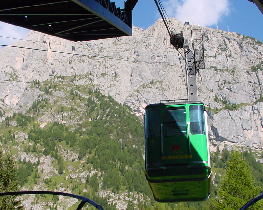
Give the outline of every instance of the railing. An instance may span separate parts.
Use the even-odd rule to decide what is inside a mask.
[[[92,200],[89,199],[83,196],[73,194],[69,193],[60,192],[46,191],[20,191],[18,192],[0,192],[0,196],[16,196],[30,194],[41,194],[41,195],[45,194],[54,195],[58,195],[62,196],[71,197],[76,199],[81,200],[81,202],[78,206],[76,210],[78,210],[82,209],[83,206],[87,203],[91,204],[93,206],[99,210],[103,210],[103,207]]]
[[[260,194],[260,195],[252,199],[248,202],[242,207],[241,206],[240,210],[245,210],[252,205],[258,201],[262,199],[263,199],[263,193]]]

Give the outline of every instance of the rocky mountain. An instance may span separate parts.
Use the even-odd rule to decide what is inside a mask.
[[[0,49],[0,119],[0,143],[2,150],[10,152],[18,163],[18,180],[23,189],[32,190],[54,190],[71,192],[89,197],[109,209],[136,209],[153,203],[151,193],[143,174],[143,136],[142,115],[147,104],[158,102],[163,99],[175,99],[186,98],[186,83],[183,52],[178,52],[170,45],[168,35],[162,21],[146,29],[134,28],[133,36],[120,38],[87,42],[71,42],[32,31],[25,40],[21,40],[11,46]],[[206,104],[209,115],[209,132],[212,150],[218,148],[247,147],[262,152],[263,136],[263,43],[252,38],[233,33],[196,26],[185,26],[176,20],[172,20],[176,30],[182,31],[189,40],[192,29],[194,35],[204,33],[205,60],[206,68],[200,71],[197,82],[199,99]],[[57,198],[28,196],[21,201],[26,209],[42,209],[76,207],[76,201]],[[216,183],[220,174],[221,167],[214,173]],[[166,205],[157,208],[169,209]]]
[[[83,75],[82,79],[75,83],[80,84],[91,84],[104,94],[112,97],[120,103],[131,107],[134,113],[141,117],[145,106],[150,103],[155,103],[163,99],[173,99],[186,98],[186,92],[184,64],[184,58],[169,43],[169,38],[162,21],[158,22],[145,30],[134,27],[133,36],[104,40],[85,42],[72,42],[42,34],[33,32],[24,40],[13,44],[20,47],[5,47],[0,50],[0,77],[2,120],[14,112],[25,112],[39,96],[40,92],[29,88],[32,82],[43,81],[58,76]],[[263,44],[255,39],[234,33],[196,26],[185,26],[177,20],[172,19],[176,31],[182,31],[189,38],[190,30],[197,31],[204,34],[205,58],[206,68],[200,71],[198,78],[198,98],[207,105],[210,118],[210,139],[213,146],[233,145],[249,147],[255,149],[261,149],[263,142]],[[30,47],[36,50],[25,49]]]
[[[90,84],[74,84],[86,78],[84,76],[57,76],[43,82],[33,81],[28,88],[31,92],[39,92],[38,97],[24,113],[16,113],[4,120],[0,125],[0,138],[1,152],[7,153],[12,156],[16,164],[16,172],[12,177],[17,178],[20,190],[47,190],[69,192],[85,196],[103,205],[105,209],[127,209],[128,205],[134,208],[145,203],[149,203],[151,194],[143,173],[143,128],[139,119],[133,114],[129,108],[118,103],[111,97],[103,95]],[[47,196],[24,196],[21,200],[21,204],[26,209],[72,209],[76,209],[78,204],[76,199],[67,199],[63,197]],[[0,176],[0,187],[3,192],[2,181],[4,176]]]

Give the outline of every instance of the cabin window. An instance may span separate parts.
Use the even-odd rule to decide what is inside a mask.
[[[152,109],[148,109],[150,110],[146,110],[146,113],[144,117],[144,124],[145,138],[158,137],[159,133],[158,130],[158,126],[160,119],[159,121],[159,116],[157,111]]]
[[[190,130],[191,134],[204,134],[205,132],[205,127],[204,114],[204,110],[203,105],[194,105],[190,106]]]
[[[168,109],[165,114],[165,117],[164,136],[172,136],[181,135],[185,135],[187,130],[186,117],[186,112],[184,107],[180,108],[178,108]]]

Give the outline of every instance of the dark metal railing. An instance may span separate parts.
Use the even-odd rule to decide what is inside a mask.
[[[0,196],[16,196],[30,194],[39,194],[41,195],[45,194],[54,195],[58,195],[62,196],[71,197],[76,199],[81,200],[81,202],[78,206],[76,210],[78,210],[82,209],[83,206],[87,203],[91,204],[93,206],[99,210],[103,210],[103,207],[92,200],[89,199],[83,196],[73,194],[69,193],[62,192],[44,191],[20,191],[18,192],[0,192]]]

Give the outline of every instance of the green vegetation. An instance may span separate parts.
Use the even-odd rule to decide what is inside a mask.
[[[51,157],[53,167],[56,173],[48,178],[42,176],[43,169],[40,170],[40,162],[33,164],[25,160],[18,163],[18,183],[29,189],[38,184],[43,183],[46,189],[55,190],[62,187],[74,193],[84,195],[104,205],[106,209],[116,209],[113,205],[108,205],[105,198],[101,198],[98,193],[103,190],[119,194],[129,192],[131,197],[138,193],[146,198],[152,196],[148,185],[144,177],[143,168],[143,128],[142,124],[138,118],[132,114],[130,108],[119,104],[110,97],[103,96],[98,90],[91,88],[87,85],[74,86],[71,82],[72,77],[57,78],[57,81],[48,81],[41,83],[35,81],[34,88],[38,87],[44,93],[32,105],[25,114],[19,113],[15,114],[11,117],[6,118],[5,122],[0,125],[1,134],[2,138],[1,143],[6,147],[12,147],[16,141],[15,132],[25,133],[26,139],[18,142],[19,148],[23,151],[39,160],[40,157]],[[38,120],[49,113],[56,119],[62,119],[64,123],[56,121],[50,122],[49,120],[42,125]],[[77,178],[69,178],[79,173],[92,173],[82,178],[84,182]],[[57,91],[64,91],[64,97],[58,97],[53,95]],[[37,199],[44,202],[49,198],[39,196]],[[69,153],[77,156],[74,160],[68,160],[72,157],[66,153]],[[15,156],[17,152],[15,149],[11,151]],[[134,206],[134,202],[129,205]]]
[[[25,115],[21,113],[17,113],[12,117],[14,117],[16,122],[18,126],[25,127],[33,120],[33,118],[29,116]]]
[[[214,70],[212,71],[221,72],[226,72],[233,76],[234,76],[235,72],[236,72],[236,68],[228,69],[224,68],[226,69],[218,69],[218,67],[216,66],[210,66],[210,69]],[[230,82],[229,84],[231,84]]]
[[[100,76],[102,77],[104,77],[108,76],[108,74],[104,72],[103,73],[102,72]]]
[[[220,108],[212,108],[207,106],[206,109],[206,110],[211,112],[215,114],[216,114],[223,110],[227,110],[234,111],[239,109],[245,106],[250,105],[251,104],[246,103],[242,103],[238,104],[230,103],[227,99],[223,98],[223,99],[220,98],[216,95],[214,99],[214,101],[222,105],[221,106]]]
[[[218,46],[221,51],[227,51],[228,47],[227,43],[226,43],[225,39],[223,39],[223,43],[219,44],[219,46]]]
[[[211,200],[211,204],[213,207],[213,209],[239,209],[247,202],[258,195],[260,192],[260,188],[256,184],[255,180],[252,174],[252,172],[247,163],[242,156],[240,152],[232,152],[230,158],[227,162],[226,173],[220,185],[218,192],[218,197]],[[258,203],[253,205],[251,209],[263,209],[262,201]]]
[[[208,106],[206,106],[205,109],[210,112],[216,114],[223,110],[222,108],[212,108]]]
[[[251,71],[255,72],[259,71],[263,71],[263,61],[260,62],[260,63],[254,66],[251,66]]]
[[[162,84],[163,82],[159,80],[151,80],[150,82],[146,83],[143,84],[136,89],[136,92],[140,92],[141,89],[144,89],[151,88],[151,87],[159,85],[161,89],[163,89]]]
[[[30,162],[22,161],[17,163],[18,166],[17,173],[18,184],[21,186],[22,186],[29,181],[31,175],[33,179],[34,184],[35,182],[36,184],[37,173],[37,167],[39,164],[40,163],[36,163],[34,164]]]
[[[12,156],[4,155],[1,150],[0,153],[0,192],[14,191],[18,190],[18,183],[16,177],[17,172],[15,168],[14,163],[11,157]],[[19,206],[20,202],[12,196],[7,196],[3,197],[0,197],[0,209],[11,209],[20,208]]]
[[[261,95],[259,99],[257,99],[255,103],[259,102],[263,102],[263,95]]]
[[[250,168],[255,179],[257,185],[262,189],[263,189],[263,169],[262,164],[256,161],[255,156],[251,151],[246,151],[242,153],[242,154],[244,158],[250,167]],[[261,157],[262,159],[262,156]]]
[[[256,44],[261,45],[263,44],[262,42],[258,40],[253,37],[248,36],[239,34],[242,36],[242,39],[247,39],[251,41]]]
[[[18,81],[19,77],[15,71],[14,70],[10,72],[5,72],[6,76],[10,77],[9,78],[10,83],[11,82]]]
[[[246,103],[242,103],[238,104],[230,103],[227,99],[223,98],[222,99],[220,98],[216,95],[214,99],[214,101],[221,104],[222,106],[221,108],[217,108],[213,109],[212,108],[208,108],[208,110],[214,112],[212,113],[217,113],[223,110],[227,110],[234,111],[239,109],[250,104]]]
[[[231,103],[226,99],[224,98],[220,98],[216,95],[214,98],[214,101],[222,105],[221,106],[220,108],[212,108],[208,106],[206,106],[206,110],[215,114],[216,114],[223,110],[227,110],[234,111],[239,109],[245,106],[257,104],[259,102],[263,102],[263,95],[260,95],[260,96],[255,102],[251,103],[241,103],[237,104]]]
[[[38,100],[34,101],[32,105],[29,109],[28,112],[32,112],[33,115],[38,115],[38,113],[41,109],[43,111],[44,108],[47,107],[48,103],[48,99],[46,98],[39,98]]]
[[[34,88],[39,88],[40,86],[40,81],[38,80],[34,80],[31,82],[31,86],[29,87],[33,88],[36,87]]]
[[[103,96],[100,92],[89,85],[74,85],[73,77],[58,77],[51,81],[45,81],[45,83],[35,82],[35,88],[40,88],[43,93],[32,105],[26,113],[18,113],[6,118],[0,125],[0,142],[3,149],[10,152],[12,156],[21,157],[21,153],[27,156],[16,163],[16,168],[17,179],[13,181],[16,190],[20,186],[31,191],[37,185],[49,190],[58,190],[62,188],[66,191],[86,196],[100,204],[106,209],[116,209],[116,204],[110,204],[107,201],[111,192],[114,198],[124,194],[131,199],[128,203],[128,209],[189,209],[211,209],[221,195],[218,189],[225,183],[223,177],[227,172],[232,153],[227,150],[219,151],[211,155],[213,176],[213,181],[211,187],[211,199],[203,202],[193,202],[170,204],[166,203],[162,204],[154,201],[149,187],[144,175],[143,146],[143,124],[131,111],[129,107],[119,104],[110,97]],[[248,161],[253,178],[258,186],[263,187],[262,165],[256,162],[254,155],[250,152],[244,152],[242,161]],[[41,202],[45,203],[52,202],[58,202],[49,206],[51,210],[61,204],[57,197],[47,196],[36,196],[34,202]],[[142,198],[136,205],[136,195]],[[220,101],[224,106],[228,107],[226,101]],[[0,174],[5,174],[5,170],[0,170]],[[59,97],[56,91],[62,92]],[[104,198],[100,193],[105,192]],[[82,78],[74,77],[77,80]],[[45,93],[48,88],[48,95]],[[244,197],[243,202],[248,198]],[[154,81],[150,85],[155,85]],[[76,207],[76,203],[71,207]]]

